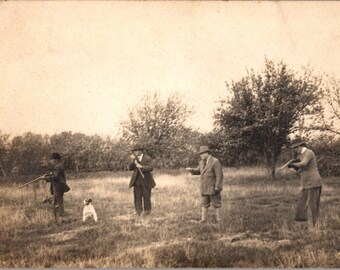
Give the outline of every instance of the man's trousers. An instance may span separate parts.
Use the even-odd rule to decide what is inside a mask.
[[[134,201],[136,213],[139,215],[144,211],[145,214],[150,214],[151,208],[151,189],[150,189],[143,185],[135,185],[134,188]]]
[[[319,209],[321,192],[322,186],[308,189],[302,189],[301,193],[301,197],[299,199],[296,212],[295,221],[308,221],[308,208],[309,208],[311,212],[313,225],[315,225],[318,218],[319,213]]]

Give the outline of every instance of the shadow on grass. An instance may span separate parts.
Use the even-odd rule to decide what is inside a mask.
[[[155,267],[206,267],[213,268],[220,267],[218,268],[235,267],[264,267],[273,266],[273,259],[275,255],[274,251],[266,248],[253,247],[253,248],[239,246],[237,247],[225,245],[224,243],[206,241],[202,242],[195,241],[185,244],[177,244],[161,247],[153,251]]]

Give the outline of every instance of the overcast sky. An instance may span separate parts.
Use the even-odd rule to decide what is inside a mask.
[[[117,136],[120,122],[125,119],[128,109],[136,105],[145,93],[159,91],[164,98],[174,91],[182,93],[185,103],[193,107],[196,113],[189,119],[187,124],[203,132],[213,129],[213,113],[218,105],[217,100],[226,96],[225,81],[237,80],[246,74],[247,67],[259,71],[263,69],[265,56],[270,59],[283,61],[297,71],[303,66],[312,65],[316,72],[324,72],[337,77],[340,65],[340,3],[336,2],[148,2],[71,1],[44,2],[36,1],[6,2],[0,1],[0,131],[17,135],[27,131],[50,134],[68,131]]]

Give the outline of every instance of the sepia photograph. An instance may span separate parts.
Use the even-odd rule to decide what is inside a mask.
[[[340,268],[340,2],[332,1],[0,1],[0,268],[289,268]]]

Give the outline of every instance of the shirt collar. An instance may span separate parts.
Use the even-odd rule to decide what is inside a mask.
[[[302,154],[308,149],[305,147],[303,147],[301,151],[301,155]]]

